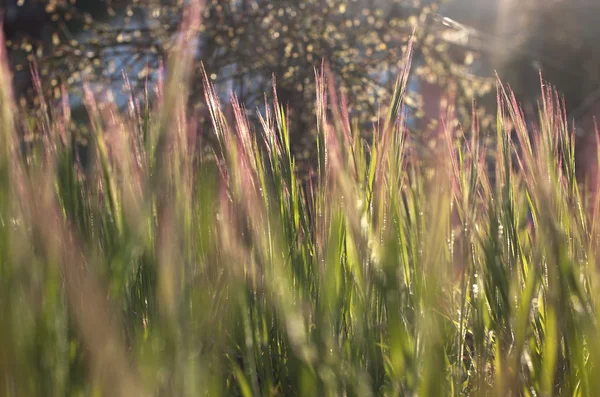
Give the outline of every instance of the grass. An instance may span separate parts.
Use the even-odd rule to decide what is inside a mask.
[[[234,119],[227,119],[211,84],[205,86],[215,140],[214,157],[203,154],[193,118],[186,114],[186,82],[192,70],[189,32],[195,30],[198,14],[192,5],[152,108],[147,99],[132,97],[128,109],[120,113],[110,101],[99,105],[91,93],[85,95],[92,131],[90,165],[84,168],[74,150],[68,106],[45,106],[47,116],[28,121],[15,111],[4,54],[0,79],[0,395],[13,396],[339,396],[438,396],[443,395],[592,396],[600,389],[597,261],[600,232],[598,202],[583,189],[575,174],[574,136],[556,92],[544,85],[538,120],[526,120],[510,91],[498,85],[498,114],[491,156],[476,123],[465,133],[448,124],[433,161],[425,162],[413,149],[403,121],[403,98],[410,62],[410,48],[384,120],[375,129],[369,142],[347,118],[344,98],[338,99],[334,81],[323,70],[316,73],[317,162],[314,177],[305,183],[297,175],[285,112],[275,95],[258,128],[248,124],[243,107],[233,99]],[[25,152],[18,150],[19,133],[33,129],[42,137]]]

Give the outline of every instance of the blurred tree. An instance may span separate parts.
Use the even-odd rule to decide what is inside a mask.
[[[314,70],[325,58],[338,85],[347,96],[351,115],[361,122],[372,123],[383,110],[378,107],[385,103],[410,36],[415,32],[416,42],[414,75],[416,79],[436,89],[423,90],[429,97],[424,100],[419,93],[423,85],[413,84],[407,102],[416,119],[424,117],[423,104],[428,100],[434,104],[449,91],[464,114],[470,114],[471,99],[491,89],[491,81],[472,71],[479,52],[462,38],[456,39],[454,26],[446,24],[437,16],[439,0],[207,0],[203,25],[199,34],[198,57],[206,67],[209,76],[225,96],[232,90],[247,107],[251,115],[263,102],[263,92],[269,92],[273,75],[276,80],[280,99],[293,110],[293,129],[296,148],[303,148],[300,142],[313,121],[314,85]],[[115,82],[122,84],[121,71],[127,74],[135,90],[154,78],[160,61],[168,52],[178,25],[184,1],[134,0],[109,1],[81,0],[66,2],[40,0],[53,23],[51,39],[41,51],[27,45],[28,38],[9,43],[14,51],[24,51],[30,60],[37,59],[45,91],[50,96],[60,96],[60,84],[75,88],[86,78],[102,87],[109,87]],[[196,80],[193,100],[201,97],[201,82]],[[433,122],[437,119],[439,106],[432,106],[430,110]],[[413,128],[427,129],[431,123],[414,123]],[[27,70],[22,63],[13,65],[15,69]]]

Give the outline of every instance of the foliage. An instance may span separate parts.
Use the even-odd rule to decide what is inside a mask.
[[[196,120],[186,113],[194,62],[192,48],[201,10],[192,2],[166,68],[165,83],[157,85],[157,102],[133,95],[124,113],[113,102],[101,106],[88,88],[85,98],[93,131],[93,166],[83,170],[74,154],[67,100],[61,108],[48,105],[46,117],[27,120],[12,102],[5,62],[0,73],[0,391],[6,396],[130,395],[307,395],[421,395],[593,395],[600,387],[595,373],[599,360],[596,262],[599,238],[597,200],[588,205],[575,177],[573,137],[554,93],[545,87],[535,133],[530,134],[513,95],[499,86],[496,145],[493,170],[487,169],[475,122],[469,138],[449,126],[435,161],[423,164],[411,143],[405,124],[404,102],[411,52],[408,46],[385,117],[378,126],[371,144],[361,137],[361,129],[351,124],[334,76],[319,72],[316,77],[315,113],[318,154],[314,178],[303,184],[298,180],[284,105],[276,97],[261,116],[262,129],[253,129],[240,103],[233,100],[233,120],[226,117],[215,88],[205,74],[205,91],[216,143],[213,157],[200,152]],[[42,138],[25,151],[18,149],[17,130],[32,125],[42,131]]]
[[[224,0],[206,1],[196,52],[198,58],[206,66],[209,78],[215,83],[222,98],[227,98],[232,90],[247,107],[249,118],[258,123],[256,109],[264,106],[263,92],[269,91],[273,76],[277,80],[280,102],[289,107],[288,116],[294,121],[292,135],[294,152],[299,156],[306,145],[312,146],[315,138],[306,132],[313,130],[314,69],[324,60],[348,99],[348,108],[351,118],[367,125],[379,119],[379,106],[389,100],[388,86],[398,73],[400,54],[405,50],[410,36],[414,33],[416,54],[419,61],[413,76],[441,88],[432,94],[436,98],[448,91],[453,91],[463,116],[470,116],[471,100],[493,88],[487,79],[471,74],[469,68],[478,54],[447,40],[444,33],[453,29],[442,24],[437,16],[439,1],[361,0]],[[52,7],[57,16],[52,41],[35,57],[35,46],[13,41],[12,46],[31,50],[29,59],[37,61],[45,93],[59,99],[62,83],[71,89],[80,87],[83,80],[100,82],[97,87],[104,89],[114,82],[120,83],[123,72],[127,74],[130,85],[142,93],[147,82],[155,80],[162,61],[174,43],[176,30],[183,14],[181,1],[160,1],[148,0],[107,2],[107,11],[91,10],[87,0],[79,0],[72,6]],[[423,99],[413,89],[406,98],[407,105],[413,109],[416,116],[423,117]],[[191,103],[203,109],[202,79],[195,79],[192,84]],[[17,67],[28,72],[28,64],[19,63]]]

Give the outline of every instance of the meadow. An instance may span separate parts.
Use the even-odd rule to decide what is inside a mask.
[[[89,166],[83,166],[74,149],[69,104],[45,104],[36,118],[25,118],[14,103],[5,53],[1,53],[0,88],[0,395],[7,396],[487,396],[595,396],[600,384],[596,371],[600,362],[597,261],[600,237],[600,209],[588,182],[576,178],[574,132],[557,93],[542,81],[538,119],[526,121],[511,91],[499,83],[497,121],[493,132],[481,132],[477,126],[445,125],[434,160],[422,160],[405,125],[404,98],[412,51],[408,48],[385,115],[372,131],[361,131],[349,118],[345,102],[325,68],[316,69],[316,160],[311,178],[301,178],[292,151],[285,105],[277,101],[276,86],[258,127],[248,122],[243,105],[232,99],[233,118],[228,116],[208,78],[204,88],[213,128],[201,134],[187,108],[188,80],[195,67],[190,48],[196,17],[190,11],[167,66],[165,78],[148,97],[132,96],[125,110],[87,90],[85,97],[91,129]],[[22,151],[21,137],[33,130],[40,136]],[[200,149],[207,133],[215,143],[212,153]]]

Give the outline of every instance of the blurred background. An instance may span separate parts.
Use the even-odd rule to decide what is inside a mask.
[[[415,49],[407,105],[408,122],[418,142],[426,147],[435,146],[441,117],[456,115],[455,121],[469,125],[473,104],[483,128],[489,127],[495,116],[496,74],[515,91],[526,112],[535,112],[540,86],[539,72],[563,94],[570,115],[578,127],[579,140],[594,139],[594,116],[600,115],[600,49],[596,43],[600,37],[600,1],[596,0],[264,0],[206,0],[203,25],[200,30],[197,48],[198,70],[203,62],[210,78],[226,99],[233,91],[252,115],[264,104],[264,93],[271,91],[272,77],[276,78],[280,100],[289,106],[295,150],[299,157],[310,157],[312,112],[314,97],[314,68],[326,61],[342,91],[347,95],[350,114],[356,122],[368,126],[377,120],[392,89],[402,53],[414,31]],[[34,109],[40,103],[30,73],[32,65],[39,71],[42,94],[49,100],[60,100],[62,86],[68,89],[75,120],[86,121],[79,95],[83,81],[88,81],[100,96],[110,90],[123,105],[128,97],[122,92],[126,78],[130,89],[143,95],[148,86],[150,94],[163,58],[170,50],[185,0],[2,0],[0,4],[16,93],[22,106]],[[197,72],[190,104],[200,120],[207,115],[202,103],[202,76]]]

